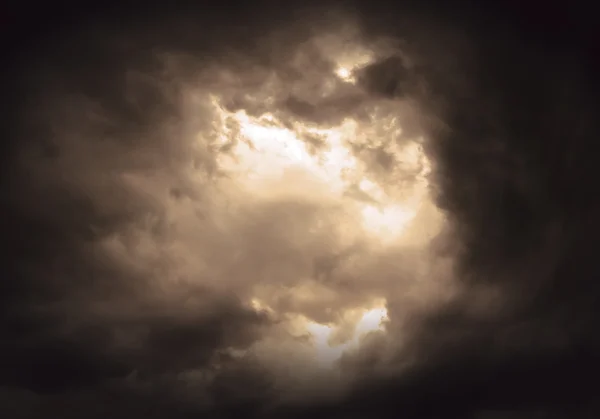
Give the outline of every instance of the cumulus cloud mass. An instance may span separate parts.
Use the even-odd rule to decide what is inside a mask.
[[[0,414],[5,418],[82,417],[462,417],[470,418],[593,417],[598,407],[593,382],[598,372],[597,306],[599,291],[594,253],[599,235],[593,156],[588,146],[596,131],[590,83],[579,51],[562,41],[547,46],[471,17],[406,6],[272,6],[270,2],[232,6],[145,13],[121,21],[102,15],[28,43],[15,54],[5,80],[11,99],[2,182],[5,262],[3,267]]]

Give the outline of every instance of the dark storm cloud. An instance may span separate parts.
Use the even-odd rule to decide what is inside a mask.
[[[399,412],[410,417],[468,417],[478,411],[495,410],[497,417],[534,417],[568,417],[588,414],[594,395],[589,383],[598,372],[597,304],[599,292],[595,279],[599,271],[591,252],[597,247],[598,225],[595,215],[599,203],[594,189],[594,157],[584,151],[598,135],[588,75],[573,50],[556,43],[555,48],[518,42],[515,38],[481,30],[471,37],[472,57],[459,68],[466,74],[456,74],[434,55],[420,54],[420,73],[438,99],[446,130],[438,133],[431,152],[438,167],[439,204],[454,221],[454,246],[462,247],[457,276],[466,286],[461,297],[416,319],[409,339],[411,349],[399,353],[396,363],[410,358],[414,364],[404,373],[385,384],[368,381],[348,399],[347,412]],[[397,80],[385,77],[389,63],[384,62],[367,68],[364,85],[380,94],[395,95]],[[496,290],[498,303],[488,302],[478,310],[479,288]],[[402,70],[393,73],[401,78]]]
[[[417,84],[415,78],[401,58],[392,56],[368,66],[362,70],[359,76],[359,83],[363,84],[366,89],[376,94],[386,97],[402,97],[410,93],[409,89],[414,89]]]
[[[215,295],[214,290],[182,286],[178,295],[165,297],[161,289],[165,266],[131,266],[127,261],[113,258],[97,246],[123,234],[133,247],[140,228],[159,241],[164,241],[169,227],[160,202],[126,183],[123,174],[154,175],[165,180],[165,187],[185,191],[187,186],[178,169],[187,158],[186,144],[175,141],[187,128],[160,130],[168,121],[180,117],[177,100],[180,86],[162,78],[155,53],[146,49],[134,33],[131,38],[91,29],[44,44],[48,51],[26,51],[22,59],[21,112],[21,123],[12,131],[20,134],[3,182],[3,205],[12,234],[2,236],[6,251],[2,286],[3,352],[0,381],[4,386],[24,388],[59,400],[73,394],[74,406],[84,407],[73,393],[100,386],[113,379],[123,380],[134,372],[152,383],[155,377],[211,367],[217,350],[249,345],[266,319],[229,295]],[[196,155],[201,167],[204,156]],[[128,41],[136,44],[131,52]]]
[[[248,347],[271,320],[222,291],[184,285],[174,294],[163,291],[168,268],[162,263],[138,266],[125,256],[118,258],[98,247],[118,236],[125,244],[145,241],[136,235],[143,230],[159,242],[169,242],[169,221],[154,188],[180,192],[176,201],[204,191],[191,188],[180,167],[194,164],[209,171],[215,157],[208,152],[192,157],[188,143],[175,140],[188,136],[211,118],[199,114],[194,126],[179,125],[183,111],[179,98],[184,82],[213,59],[185,60],[188,54],[228,61],[220,46],[250,50],[256,67],[280,66],[257,40],[281,24],[269,24],[274,15],[249,8],[230,17],[230,25],[209,24],[200,37],[194,20],[167,16],[160,27],[141,20],[128,36],[93,29],[55,45],[45,53],[17,63],[38,64],[22,69],[23,91],[19,146],[2,184],[10,235],[3,235],[5,258],[2,292],[1,403],[15,417],[77,415],[89,417],[102,411],[127,417],[197,413],[198,406],[217,406],[210,412],[246,416],[276,400],[272,384],[262,370],[226,357],[225,349]],[[419,117],[412,130],[433,136],[428,150],[435,160],[438,202],[452,220],[449,241],[460,254],[457,277],[464,291],[449,303],[419,311],[406,330],[392,330],[390,336],[410,343],[392,356],[375,341],[362,355],[366,371],[375,361],[368,356],[388,357],[391,367],[410,361],[403,373],[388,379],[369,378],[341,402],[327,406],[300,404],[298,408],[274,413],[353,417],[363,414],[414,417],[518,417],[539,412],[540,417],[590,410],[594,395],[590,386],[599,370],[597,333],[598,271],[594,253],[600,236],[594,180],[595,156],[587,148],[596,131],[586,77],[575,58],[559,46],[545,49],[491,32],[459,29],[451,19],[438,29],[422,15],[407,25],[370,25],[382,14],[365,15],[366,34],[381,32],[408,39],[415,67],[394,56],[364,68],[359,85],[368,92],[389,98],[408,97],[442,124],[434,129]],[[280,102],[292,113],[314,121],[333,121],[354,110],[361,99],[311,104],[291,94]],[[279,207],[257,218],[243,231],[243,241],[270,234],[265,218],[277,228],[290,220],[269,218]],[[157,178],[146,196],[122,180],[123,173]],[[165,76],[156,52],[168,52],[180,71],[177,78]],[[212,374],[217,366],[225,373],[186,385],[180,374]],[[326,277],[336,266],[325,257],[316,270]],[[231,108],[244,108],[254,98],[235,97]],[[252,263],[259,263],[268,250],[254,247]],[[201,394],[211,402],[190,401],[185,394]],[[297,30],[288,42],[293,44],[306,35]],[[231,242],[215,240],[214,246],[226,248]],[[280,78],[295,76],[283,67]],[[225,12],[201,23],[228,17]],[[294,253],[280,242],[278,248]],[[383,166],[387,156],[377,156]]]

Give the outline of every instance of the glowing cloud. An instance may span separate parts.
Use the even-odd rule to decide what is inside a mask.
[[[407,224],[414,218],[422,197],[416,195],[404,202],[395,200],[386,194],[382,186],[369,178],[365,165],[352,153],[350,141],[361,137],[361,128],[357,122],[347,118],[341,125],[325,129],[296,122],[292,128],[286,127],[271,114],[264,114],[258,117],[249,116],[245,111],[229,112],[219,105],[218,100],[214,100],[216,110],[223,125],[218,146],[221,151],[219,162],[220,166],[245,187],[263,195],[276,194],[277,189],[291,191],[294,187],[291,182],[293,178],[300,193],[307,194],[316,188],[325,189],[332,196],[346,203],[348,211],[361,217],[363,230],[383,242],[398,238]],[[312,153],[302,138],[307,135],[317,135],[323,139],[323,148]],[[410,164],[416,165],[423,156],[414,147],[408,147],[401,156]],[[357,182],[364,199],[354,199],[348,192]],[[280,188],[275,187],[276,182],[280,182]],[[228,125],[236,128],[224,129]]]
[[[337,371],[338,362],[344,355],[359,351],[363,338],[371,332],[384,333],[387,316],[386,301],[373,302],[372,298],[385,295],[382,289],[369,289],[368,295],[346,296],[336,285],[345,281],[364,287],[357,276],[360,269],[378,278],[380,268],[372,257],[387,260],[397,249],[422,246],[436,226],[428,193],[428,175],[431,168],[422,146],[423,138],[408,138],[400,125],[397,102],[368,96],[356,82],[356,73],[382,55],[341,37],[331,36],[317,39],[312,47],[298,53],[301,59],[290,63],[300,77],[291,81],[273,74],[263,77],[264,83],[244,83],[244,74],[219,79],[208,98],[213,117],[211,135],[199,134],[197,144],[205,144],[216,156],[216,171],[222,175],[218,190],[235,204],[236,211],[244,212],[244,206],[268,210],[307,204],[310,213],[318,214],[314,220],[300,222],[302,232],[291,234],[295,243],[288,243],[293,219],[278,224],[278,212],[273,213],[273,232],[264,232],[265,251],[248,251],[233,262],[229,271],[241,272],[253,278],[244,281],[244,298],[253,309],[278,323],[248,351],[279,374],[296,377],[316,371]],[[312,118],[286,106],[291,96],[317,113],[323,112],[323,118]],[[293,266],[273,258],[270,245],[286,248],[281,253],[290,252]],[[315,44],[326,59],[322,67],[310,65]],[[223,212],[219,206],[216,218]],[[344,107],[346,99],[352,106]]]
[[[355,325],[351,338],[339,344],[332,344],[332,337],[336,329],[336,325],[325,325],[308,321],[306,328],[315,344],[316,358],[320,366],[326,368],[332,368],[344,353],[358,348],[363,337],[372,332],[381,331],[385,331],[384,323],[387,318],[387,309],[383,306],[365,310],[363,308],[361,317]]]

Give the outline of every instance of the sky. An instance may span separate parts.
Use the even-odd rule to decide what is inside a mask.
[[[600,244],[595,156],[590,147],[598,132],[588,27],[568,11],[499,8],[481,11],[468,1],[455,8],[440,4],[365,2],[233,2],[179,8],[171,7],[98,6],[83,10],[56,5],[31,13],[10,7],[2,43],[8,59],[2,82],[9,106],[4,110],[1,190],[4,258],[0,296],[0,416],[7,418],[281,418],[593,418],[600,412],[595,382],[600,370],[597,305],[600,294],[596,250]]]

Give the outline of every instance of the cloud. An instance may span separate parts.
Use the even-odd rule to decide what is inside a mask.
[[[2,237],[7,261],[2,289],[1,395],[11,414],[38,418],[50,411],[72,416],[107,413],[123,417],[179,415],[385,416],[385,411],[410,417],[512,417],[594,411],[592,389],[583,381],[597,374],[596,301],[594,253],[597,227],[593,189],[594,156],[585,150],[595,131],[583,70],[559,49],[541,58],[534,44],[501,43],[496,32],[409,8],[397,24],[383,24],[379,12],[306,6],[296,14],[264,5],[196,20],[189,14],[169,14],[117,30],[101,25],[47,42],[47,51],[22,56],[13,66],[23,69],[12,90],[21,93],[11,131],[10,161],[4,165],[3,204],[12,234]],[[384,305],[388,318],[363,336],[355,335],[356,324],[364,313]],[[340,360],[332,369],[319,369],[333,354]],[[342,342],[360,342],[345,351]]]

